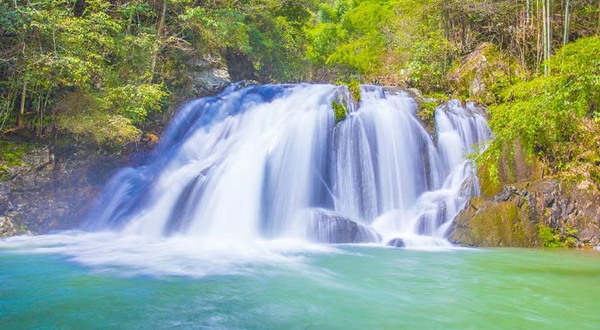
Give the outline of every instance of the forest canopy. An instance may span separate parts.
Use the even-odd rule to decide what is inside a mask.
[[[561,167],[572,159],[564,144],[581,131],[581,119],[590,119],[593,126],[598,120],[598,57],[600,6],[597,0],[339,0],[332,1],[302,0],[46,0],[31,1],[16,0],[0,2],[0,132],[5,136],[17,135],[44,142],[51,141],[59,134],[99,146],[118,146],[138,141],[150,117],[167,118],[174,107],[187,98],[196,96],[190,89],[190,74],[197,59],[211,58],[226,65],[232,80],[252,79],[264,83],[354,81],[419,89],[424,94],[475,100],[489,106],[499,146],[518,138],[532,152],[547,155]],[[496,159],[502,148],[492,146],[486,159]]]

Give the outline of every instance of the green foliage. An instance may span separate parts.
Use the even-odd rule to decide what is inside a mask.
[[[437,101],[430,101],[428,102],[423,102],[418,106],[420,107],[419,111],[417,115],[423,122],[428,123],[434,122],[433,121],[435,115],[435,111],[439,104]]]
[[[567,228],[565,232],[561,233],[559,229],[554,229],[548,226],[544,225],[540,223],[538,226],[538,234],[541,240],[544,247],[553,248],[571,247],[575,247],[576,240],[575,235],[579,232],[575,229]]]
[[[474,51],[461,60],[456,62],[449,75],[449,79],[454,93],[462,98],[467,99],[475,100],[483,104],[493,104],[498,102],[501,98],[501,94],[503,90],[513,84],[523,81],[526,75],[526,71],[513,56],[503,54],[497,46],[491,43],[483,43]]]
[[[590,37],[581,39],[566,46],[550,59],[550,65],[554,68],[551,76],[536,78],[530,81],[518,83],[504,89],[502,96],[503,103],[490,107],[491,116],[490,125],[496,137],[478,161],[488,165],[490,177],[494,180],[498,181],[498,166],[503,147],[513,145],[515,141],[520,141],[524,149],[525,153],[541,157],[556,170],[566,170],[577,155],[575,146],[585,144],[583,121],[598,117],[598,111],[600,84],[600,61],[596,55],[600,53],[600,37]],[[597,127],[598,122],[590,124]]]
[[[410,50],[412,56],[411,60],[407,62],[405,66],[409,84],[425,92],[425,93],[438,90],[443,90],[447,88],[446,77],[450,67],[450,62],[446,59],[450,58],[454,50],[449,41],[437,33],[431,33],[425,37],[414,42]]]
[[[424,1],[408,0],[337,0],[321,6],[317,15],[317,24],[307,30],[308,42],[306,56],[315,66],[329,68],[337,75],[348,77],[357,76],[364,80],[387,84],[401,84],[414,86],[429,91],[446,88],[445,78],[455,49],[439,29],[439,1],[435,0]]]
[[[112,115],[103,113],[96,111],[89,111],[85,114],[65,114],[56,119],[60,125],[72,133],[84,137],[88,138],[99,145],[110,147],[114,147],[138,141],[141,135],[141,131],[132,124],[131,120],[119,115]]]
[[[2,38],[0,70],[0,129],[30,129],[41,137],[55,130],[73,133],[79,138],[90,138],[93,143],[116,144],[132,141],[138,130],[132,125],[141,125],[149,114],[164,109],[171,91],[178,93],[189,84],[189,70],[196,70],[193,59],[208,57],[224,58],[230,53],[242,55],[230,61],[246,60],[250,69],[244,77],[268,82],[302,80],[307,71],[304,52],[306,39],[304,31],[313,17],[310,8],[316,8],[316,0],[260,0],[234,1],[165,0],[157,1],[131,0],[113,2],[98,0],[48,0],[33,2],[19,0],[0,3],[0,34]],[[75,94],[84,99],[80,106],[66,111],[63,105]],[[21,95],[25,102],[21,108]],[[105,127],[113,127],[115,133]]]
[[[0,140],[0,181],[3,181],[7,179],[9,174],[8,168],[14,166],[20,166],[22,163],[22,159],[23,155],[27,150],[28,148],[26,144],[15,144],[4,140]]]
[[[361,98],[360,82],[356,79],[352,79],[346,84],[352,96],[356,102],[360,102]]]
[[[334,112],[335,122],[336,124],[345,118],[346,118],[347,114],[347,110],[346,106],[336,101],[332,101],[332,107]]]
[[[355,1],[341,0],[329,5],[323,4],[318,14],[319,22],[313,27],[307,30],[309,42],[307,50],[307,58],[317,64],[345,68],[357,74],[366,75],[372,75],[380,71],[382,60],[386,47],[384,28],[388,25],[393,14],[389,1]]]
[[[263,82],[344,81],[357,101],[361,98],[358,82],[416,87],[427,93],[449,91],[448,73],[457,60],[485,45],[481,53],[486,59],[483,68],[476,65],[482,61],[461,61],[453,66],[459,73],[455,87],[461,95],[497,105],[491,108],[492,124],[497,136],[483,158],[489,164],[499,159],[501,146],[518,139],[532,155],[545,157],[559,168],[566,168],[575,156],[568,146],[573,141],[593,140],[583,133],[580,119],[587,118],[598,124],[598,69],[597,4],[589,1],[573,7],[569,41],[588,36],[570,44],[547,61],[553,75],[521,83],[521,77],[540,69],[538,31],[541,26],[537,16],[529,12],[530,21],[523,23],[523,4],[508,0],[489,1],[481,0],[245,0],[166,0],[150,1],[54,0],[34,1],[0,1],[0,131],[29,130],[42,139],[59,130],[72,133],[78,138],[108,145],[134,141],[149,114],[159,112],[190,94],[191,74],[198,61],[210,57],[227,62],[232,79],[254,79]],[[486,91],[482,96],[472,94],[467,85],[479,71]],[[430,119],[436,106],[432,103],[423,105],[422,116]],[[75,94],[82,99],[75,107],[65,107]],[[561,2],[555,2],[555,18],[561,17]],[[491,174],[499,172],[494,166],[488,166]],[[562,28],[555,19],[553,30]],[[114,132],[100,129],[113,126]]]
[[[103,100],[98,96],[94,97],[83,92],[74,92],[63,97],[56,107],[58,113],[55,118],[57,126],[79,137],[103,147],[112,148],[122,145],[137,142],[141,135],[141,131],[133,125],[132,120],[121,115],[110,111],[103,107],[115,104],[111,96]]]
[[[162,85],[154,84],[143,84],[135,85],[128,84],[108,89],[101,99],[96,100],[101,104],[101,108],[106,110],[106,112],[110,112],[109,109],[116,109],[116,112],[122,116],[129,119],[134,123],[143,121],[149,113],[161,110],[163,100],[167,95]]]

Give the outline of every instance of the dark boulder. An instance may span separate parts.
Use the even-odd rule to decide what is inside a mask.
[[[386,244],[389,246],[400,248],[402,248],[406,246],[406,245],[403,239],[401,238],[395,238],[391,240]]]
[[[310,222],[308,234],[311,240],[321,243],[332,243],[336,244],[347,243],[370,243],[379,242],[380,238],[379,234],[369,227],[359,224],[349,218],[337,213],[323,210],[315,210],[310,212],[312,218]]]

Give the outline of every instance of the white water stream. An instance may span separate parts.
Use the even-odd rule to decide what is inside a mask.
[[[359,107],[347,101],[348,116],[336,125],[332,103],[351,99],[346,88],[336,86],[303,84],[254,86],[243,88],[234,86],[217,96],[193,101],[184,106],[173,120],[148,166],[124,169],[107,185],[87,223],[88,228],[117,230],[125,235],[139,235],[147,237],[182,236],[211,241],[248,241],[280,238],[335,243],[385,243],[400,236],[407,245],[449,244],[444,238],[451,221],[478,187],[471,163],[464,157],[475,145],[489,139],[490,132],[484,116],[472,105],[462,106],[457,100],[437,109],[435,114],[436,130],[433,139],[416,118],[417,105],[406,93],[386,92],[380,87],[363,86]]]

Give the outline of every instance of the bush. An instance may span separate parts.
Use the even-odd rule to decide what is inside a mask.
[[[416,41],[410,49],[411,59],[405,66],[408,83],[426,93],[433,91],[448,89],[446,77],[450,67],[449,59],[455,50],[448,40],[436,33],[430,33],[429,35]]]
[[[554,171],[566,170],[572,161],[577,158],[578,151],[588,149],[587,145],[593,143],[589,147],[595,149],[594,141],[586,138],[586,121],[595,131],[600,124],[597,119],[598,113],[600,82],[600,60],[597,56],[600,52],[600,37],[590,37],[581,39],[566,46],[548,60],[552,70],[552,75],[523,82],[505,88],[501,94],[502,103],[489,108],[491,116],[490,125],[495,135],[494,139],[478,161],[486,165],[493,180],[498,181],[498,165],[504,146],[513,146],[515,141],[519,141],[523,147],[526,154],[541,157]]]

